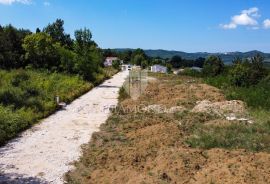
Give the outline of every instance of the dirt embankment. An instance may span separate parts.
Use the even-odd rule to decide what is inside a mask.
[[[250,184],[261,183],[270,183],[270,154],[266,153],[257,153],[241,149],[230,150],[217,148],[209,149],[192,148],[186,141],[193,133],[194,129],[198,126],[204,126],[217,125],[223,127],[227,126],[232,123],[242,123],[237,121],[232,122],[219,115],[220,109],[217,114],[208,113],[207,109],[213,110],[215,106],[219,105],[224,107],[227,113],[228,107],[224,104],[225,98],[221,91],[217,89],[187,77],[182,77],[175,79],[168,77],[159,77],[159,80],[152,81],[146,89],[146,93],[137,100],[127,99],[120,103],[121,108],[110,117],[106,124],[101,126],[101,131],[94,134],[90,143],[85,147],[83,155],[80,161],[76,163],[76,170],[67,174],[67,180],[71,183],[165,183],[177,183],[181,184],[188,183],[201,184],[246,183]],[[239,103],[231,104],[234,109],[232,113],[238,113],[246,115],[244,104],[239,106]],[[157,113],[154,109],[161,106],[163,110],[178,107],[182,107],[172,113],[168,113],[165,111]],[[125,111],[125,109],[135,109],[138,105],[145,109],[139,112],[131,111]],[[208,108],[204,104],[203,108],[198,108],[198,102],[207,100]],[[204,112],[195,112],[196,108]]]

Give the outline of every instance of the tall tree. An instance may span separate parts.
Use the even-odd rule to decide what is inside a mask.
[[[130,50],[129,50],[122,52],[120,55],[120,59],[124,61],[126,63],[130,62],[131,61],[132,51]]]
[[[171,64],[173,68],[179,68],[183,66],[183,62],[182,64],[183,60],[181,57],[181,56],[176,55],[172,57],[170,61],[170,65]]]
[[[37,68],[41,68],[39,67],[46,68],[51,69],[51,68],[59,66],[59,60],[60,60],[58,55],[57,50],[58,45],[57,44],[53,42],[52,38],[46,33],[41,32],[43,33],[39,33],[26,36],[23,43],[23,47],[26,51],[25,58],[27,60]]]
[[[85,28],[75,31],[75,51],[77,55],[77,61],[76,68],[79,73],[87,80],[91,81],[95,81],[96,80],[96,76],[100,71],[100,67],[102,63],[102,54],[101,49],[98,48],[96,43],[92,40],[92,35],[90,30]]]
[[[145,53],[144,50],[140,49],[136,49],[135,52],[134,50],[131,56],[131,63],[137,65],[142,66],[143,63],[144,67],[147,67],[144,65],[148,65],[148,59],[149,59]]]
[[[22,47],[22,43],[25,36],[31,34],[30,30],[18,29],[14,28],[11,24],[7,26],[3,27],[0,28],[0,67],[6,69],[23,67],[24,63],[23,55],[24,57],[25,52]]]
[[[36,33],[40,33],[41,31],[38,27],[36,30]]]
[[[60,19],[57,19],[54,23],[50,24],[46,27],[42,31],[50,35],[54,41],[58,42],[63,46],[70,48],[72,48],[72,44],[73,42],[69,34],[66,34],[64,30],[64,21]]]
[[[216,76],[220,74],[224,71],[225,67],[224,63],[223,62],[220,57],[216,56],[210,56],[205,62],[203,68],[203,73],[206,75],[212,76]]]

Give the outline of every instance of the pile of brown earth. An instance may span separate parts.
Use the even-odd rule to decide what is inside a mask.
[[[228,126],[231,122],[216,114],[204,112],[210,107],[217,106],[224,107],[226,111],[228,106],[224,104],[225,98],[221,91],[211,86],[201,83],[201,81],[186,77],[171,78],[170,76],[159,76],[157,81],[152,81],[147,88],[145,94],[135,101],[131,99],[126,99],[120,102],[119,108],[109,119],[106,124],[102,125],[100,132],[95,133],[89,145],[86,145],[83,152],[83,156],[79,162],[75,163],[76,169],[68,173],[66,177],[69,183],[144,183],[199,183],[212,184],[235,183],[270,183],[270,154],[266,152],[253,152],[242,149],[229,150],[219,148],[209,149],[193,148],[185,141],[192,135],[196,126],[209,126],[213,124],[221,126]],[[146,108],[155,107],[169,108],[182,107],[172,113],[158,113],[155,111],[131,111],[139,106]],[[230,113],[237,113],[246,114],[245,105],[238,101]],[[196,103],[207,100],[207,107],[199,108],[198,105],[202,107],[202,103]]]

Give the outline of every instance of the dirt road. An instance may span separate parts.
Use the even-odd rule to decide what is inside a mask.
[[[67,106],[65,110],[60,111],[42,121],[41,123],[26,131],[19,137],[13,140],[0,149],[0,183],[63,183],[62,175],[72,168],[71,162],[77,160],[81,154],[81,145],[88,142],[93,132],[97,131],[100,125],[105,122],[109,115],[109,111],[108,106],[117,105],[117,100],[119,88],[123,85],[124,79],[128,76],[128,72],[120,72],[111,79],[106,81],[102,84],[76,100],[71,104]]]

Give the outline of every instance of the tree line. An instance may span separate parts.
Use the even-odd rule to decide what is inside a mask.
[[[49,24],[41,30],[38,27],[34,33],[26,29],[18,29],[11,25],[4,26],[0,26],[0,68],[3,69],[31,68],[38,69],[46,69],[52,71],[56,71],[81,75],[85,79],[89,81],[95,81],[99,73],[102,73],[103,53],[96,43],[92,39],[92,34],[90,30],[86,28],[76,30],[74,34],[75,39],[72,39],[69,34],[65,33],[64,26],[64,20],[58,19],[51,24]]]
[[[233,64],[229,66],[225,66],[225,65],[220,57],[216,56],[211,56],[207,58],[203,66],[202,75],[205,77],[209,77],[226,76],[231,84],[231,85],[236,86],[243,87],[247,87],[256,85],[269,76],[270,72],[264,65],[264,59],[261,55],[257,54],[257,55],[251,58],[236,58],[233,60]]]

